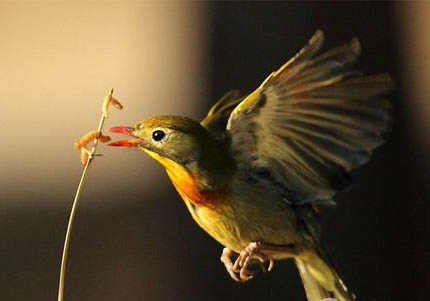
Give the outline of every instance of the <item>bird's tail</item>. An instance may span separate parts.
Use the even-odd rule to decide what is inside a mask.
[[[320,301],[325,298],[334,298],[339,301],[351,301],[355,300],[354,294],[348,290],[337,273],[326,251],[322,248],[319,250],[314,250],[295,258],[295,261],[301,277],[308,301]]]

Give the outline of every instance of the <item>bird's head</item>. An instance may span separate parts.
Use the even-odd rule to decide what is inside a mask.
[[[183,166],[198,162],[201,165],[209,162],[217,158],[219,153],[223,153],[224,146],[203,127],[197,122],[189,118],[176,116],[158,116],[138,122],[130,127],[121,126],[108,129],[112,133],[120,133],[132,137],[132,139],[116,141],[109,144],[111,146],[136,147],[142,150],[166,167],[174,162]]]

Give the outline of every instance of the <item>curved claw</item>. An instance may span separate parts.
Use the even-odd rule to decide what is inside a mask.
[[[254,273],[249,270],[248,267],[249,263],[251,259],[251,258],[249,255],[245,260],[243,265],[241,269],[240,270],[240,274],[239,272],[240,277],[243,281],[247,281],[252,279]]]
[[[234,269],[233,263],[230,257],[234,255],[234,251],[230,250],[232,249],[224,248],[220,259],[224,264],[227,271],[233,280],[237,281],[238,282],[242,282],[242,280],[237,276],[238,270]]]

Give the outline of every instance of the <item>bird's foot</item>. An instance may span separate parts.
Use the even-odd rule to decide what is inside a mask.
[[[252,279],[255,273],[256,272],[249,269],[255,259],[259,263],[261,268],[263,272],[272,271],[274,264],[274,259],[267,255],[262,252],[265,248],[265,244],[258,242],[251,242],[246,248],[242,250],[235,262],[233,268],[239,275],[241,282],[244,282]],[[268,267],[265,266],[268,261]]]
[[[236,281],[241,282],[245,282],[253,278],[257,270],[251,268],[252,264],[258,263],[260,266],[263,272],[272,271],[274,264],[274,259],[273,257],[275,254],[280,255],[285,258],[297,256],[300,252],[304,251],[300,247],[294,244],[282,245],[277,245],[259,242],[251,242],[246,248],[241,251],[233,265],[232,256],[238,254],[229,248],[224,248],[221,259],[231,277]]]
[[[264,244],[257,242],[252,242],[241,252],[233,265],[232,256],[236,255],[236,252],[228,248],[224,248],[222,253],[221,260],[224,264],[228,273],[230,274],[231,278],[238,282],[245,282],[253,278],[257,270],[251,270],[251,266],[256,262],[260,265],[262,271],[264,272],[272,270],[274,264],[274,260],[269,256],[261,252],[261,248]],[[265,264],[268,262],[268,268]]]

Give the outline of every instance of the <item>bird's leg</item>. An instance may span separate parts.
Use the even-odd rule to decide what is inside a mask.
[[[254,273],[249,270],[249,266],[253,259],[258,260],[264,272],[272,270],[274,265],[274,261],[273,257],[267,254],[280,254],[278,253],[287,254],[291,254],[292,257],[298,254],[297,248],[293,245],[274,245],[265,243],[257,242],[252,242],[243,250],[242,250],[239,256],[236,260],[231,270],[235,272],[235,273],[239,273],[239,277],[241,282],[247,281],[253,278]],[[270,262],[267,268],[263,265],[267,262]]]

